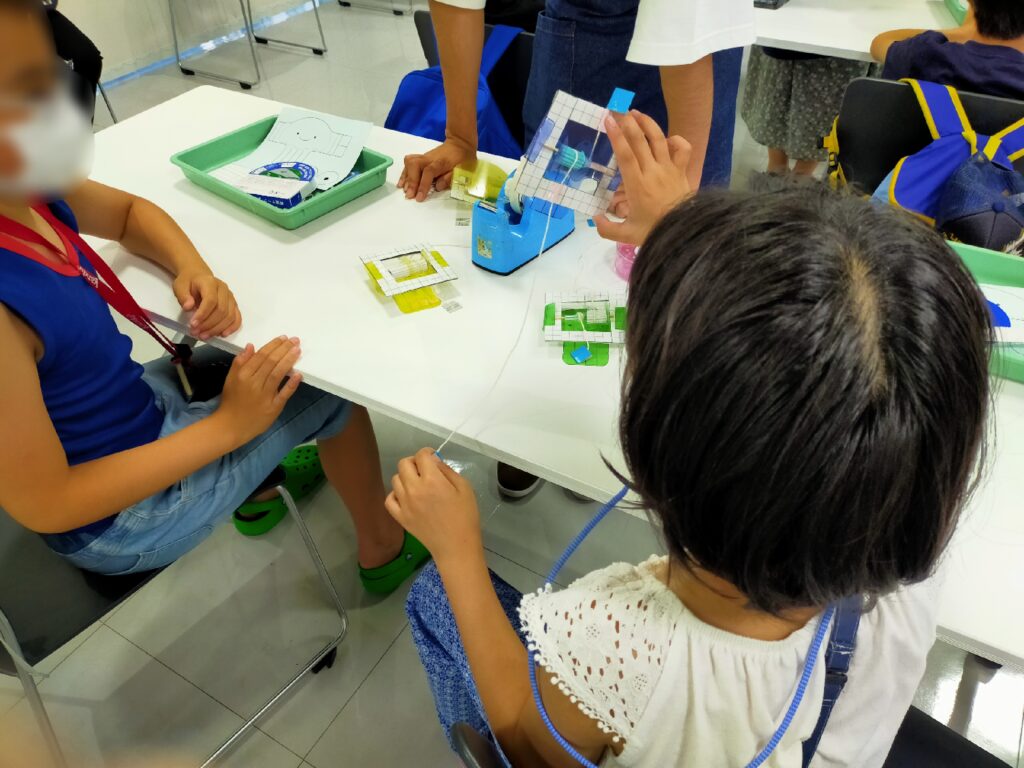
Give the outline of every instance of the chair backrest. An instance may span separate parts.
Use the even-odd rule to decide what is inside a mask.
[[[915,707],[911,707],[902,724],[883,768],[985,768],[1007,768],[1005,763]]]
[[[521,145],[525,146],[525,130],[522,113],[532,62],[534,35],[524,31],[518,36],[498,63],[488,80],[494,100],[513,135]],[[414,19],[423,52],[429,67],[440,65],[440,58],[429,12],[421,10],[414,13]],[[490,36],[493,26],[489,24],[485,26],[485,38]]]
[[[845,93],[838,121],[839,157],[848,183],[866,192],[873,192],[891,171],[902,157],[916,153],[933,141],[912,87],[908,84],[878,79],[860,78],[851,82]],[[1024,117],[1024,102],[976,94],[961,93],[961,99],[968,117],[975,130],[986,135],[994,134]],[[1018,170],[1024,171],[1024,157],[1016,163]]]
[[[51,550],[40,537],[24,528],[0,509],[0,609],[10,623],[26,660],[34,665],[108,613],[145,583],[155,576],[157,572],[111,577],[81,571]],[[16,671],[10,656],[0,646],[0,674],[13,675]]]

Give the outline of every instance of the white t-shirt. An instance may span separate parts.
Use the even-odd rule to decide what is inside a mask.
[[[716,51],[751,45],[755,40],[753,0],[639,0],[637,19],[627,60],[641,64],[660,65],[688,65]],[[487,0],[439,0],[448,5],[481,11],[485,6]]]
[[[709,626],[693,615],[656,575],[666,560],[655,556],[639,566],[620,564],[586,575],[561,592],[527,594],[520,607],[520,617],[529,642],[541,655],[541,664],[556,684],[605,730],[626,744],[619,757],[608,753],[603,765],[618,768],[697,768],[747,765],[771,737],[791,702],[819,621],[815,619],[782,641],[763,641],[740,636]],[[811,768],[881,768],[923,673],[927,654],[935,638],[937,591],[935,579],[884,597],[862,617],[848,682],[832,714]],[[820,654],[798,713],[765,768],[800,768],[803,741],[810,736],[818,720],[824,691],[824,653]]]

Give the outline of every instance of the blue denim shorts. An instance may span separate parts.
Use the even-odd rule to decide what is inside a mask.
[[[242,504],[295,446],[315,439],[335,436],[346,427],[351,407],[348,402],[304,384],[294,394],[277,420],[264,434],[159,493],[117,514],[111,526],[98,535],[83,530],[45,536],[48,545],[79,568],[108,575],[146,571],[166,566],[202,542]],[[147,364],[143,378],[155,393],[156,405],[165,413],[160,438],[174,433],[208,416],[218,407],[220,397],[204,402],[188,403],[181,392],[176,371],[166,358]]]

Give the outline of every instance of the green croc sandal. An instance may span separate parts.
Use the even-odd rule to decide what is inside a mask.
[[[386,595],[392,593],[405,581],[423,564],[430,559],[431,555],[424,545],[409,533],[405,533],[403,548],[397,557],[390,562],[376,568],[359,568],[359,576],[365,590],[371,594]]]
[[[255,493],[283,484],[296,501],[303,499],[320,487],[326,478],[319,459],[318,448],[312,444],[294,448]],[[234,513],[233,520],[237,530],[245,536],[261,536],[272,530],[287,515],[287,507],[280,497],[262,501],[251,501],[244,504]]]

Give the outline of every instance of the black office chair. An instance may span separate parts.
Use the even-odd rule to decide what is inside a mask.
[[[851,82],[845,93],[839,116],[838,129],[839,157],[848,183],[866,193],[873,193],[902,157],[916,153],[930,144],[932,139],[913,90],[909,84],[868,78],[860,78]],[[990,135],[1024,118],[1024,102],[962,92],[961,98],[970,123],[980,133]],[[1016,162],[1016,168],[1024,173],[1024,157]]]
[[[466,768],[503,768],[503,764],[493,745],[482,735],[467,723],[457,723],[452,726],[450,735],[452,744],[457,755]]]
[[[900,728],[883,768],[1007,768],[1005,763],[915,707],[911,707]],[[457,723],[452,727],[451,738],[457,754],[466,768],[501,768],[502,762],[491,743],[466,723]]]
[[[158,575],[159,571],[123,576],[103,576],[79,570],[48,548],[41,538],[18,524],[0,510],[0,675],[18,676],[55,765],[61,768],[67,764],[31,671],[15,661],[5,647],[16,653],[25,664],[34,666],[107,614]],[[315,673],[333,665],[338,646],[346,634],[347,616],[316,546],[290,495],[283,487],[278,487],[298,528],[326,591],[342,622],[341,632],[309,661],[280,691],[233,734],[203,765],[210,766],[239,739],[297,683],[309,672]]]
[[[1007,768],[1005,763],[915,707],[911,707],[902,724],[883,768]]]
[[[525,129],[522,113],[532,62],[534,34],[524,31],[514,41],[493,70],[488,80],[495,101],[512,134],[521,145],[525,145]],[[429,12],[421,10],[414,13],[414,19],[423,52],[429,66],[439,66],[440,60],[434,30]],[[494,25],[486,24],[485,36],[489,37]]]

